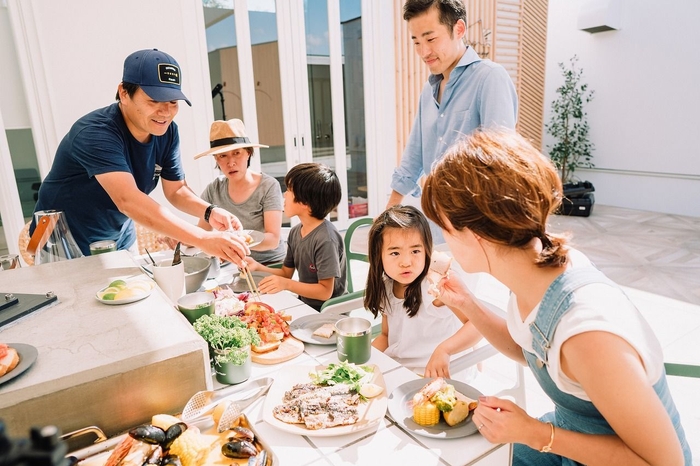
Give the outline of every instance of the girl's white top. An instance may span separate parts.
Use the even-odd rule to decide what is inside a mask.
[[[393,289],[393,280],[387,279],[385,283],[389,300],[389,306],[384,312],[384,317],[387,321],[389,329],[388,347],[384,353],[403,365],[422,374],[429,359],[436,347],[443,341],[453,335],[462,327],[462,323],[447,306],[436,307],[431,303],[435,298],[428,293],[429,282],[425,278],[421,285],[423,299],[418,311],[413,317],[409,317],[404,306],[404,299],[400,299],[394,296]],[[468,350],[452,356],[451,360],[465,354]]]

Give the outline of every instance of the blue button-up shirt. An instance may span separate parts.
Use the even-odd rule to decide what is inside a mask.
[[[437,98],[442,75],[430,75],[428,80],[421,94],[418,111],[405,149],[399,167],[394,170],[391,183],[391,188],[404,196],[410,194],[419,197],[421,192],[417,182],[422,175],[428,173],[434,161],[442,157],[447,148],[462,136],[469,134],[480,126],[500,126],[514,129],[518,108],[517,97],[512,80],[503,67],[489,60],[482,60],[472,48],[468,47],[457,65],[450,74],[439,103]]]

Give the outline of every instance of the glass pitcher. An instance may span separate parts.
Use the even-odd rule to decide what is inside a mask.
[[[38,265],[46,263],[72,259],[84,256],[73,237],[68,226],[64,211],[47,210],[35,212],[35,217],[36,227],[30,239],[27,249],[29,253],[34,255],[34,265]]]

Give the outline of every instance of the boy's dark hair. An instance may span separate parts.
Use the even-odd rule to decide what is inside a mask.
[[[407,21],[426,12],[434,6],[438,9],[440,23],[446,25],[451,33],[454,26],[460,19],[464,21],[466,26],[466,9],[462,0],[407,0],[404,5],[403,10],[403,19]]]
[[[342,194],[341,184],[335,172],[328,166],[317,163],[303,163],[292,167],[285,177],[285,186],[293,193],[295,201],[308,206],[312,217],[323,220],[340,202]]]
[[[422,282],[429,269],[432,251],[432,234],[427,220],[423,213],[413,206],[396,205],[387,209],[375,219],[370,229],[368,237],[368,260],[370,265],[365,290],[364,307],[372,312],[375,317],[389,304],[389,298],[384,281],[385,274],[382,259],[382,252],[384,240],[383,233],[388,227],[403,230],[416,229],[420,234],[425,247],[426,259],[423,271],[412,283],[407,286],[404,296],[404,307],[409,317],[413,317],[418,311],[422,302]]]
[[[125,91],[126,91],[130,98],[133,98],[134,95],[139,88],[140,86],[136,84],[126,82],[122,82],[122,86]],[[117,89],[115,100],[120,101],[119,92]]]

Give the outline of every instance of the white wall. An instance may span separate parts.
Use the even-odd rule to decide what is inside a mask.
[[[30,128],[29,117],[16,53],[7,8],[0,6],[0,112],[3,116],[5,129]]]
[[[130,52],[147,48],[158,48],[177,58],[182,71],[184,92],[193,104],[191,108],[182,101],[176,121],[180,130],[183,164],[190,184],[198,194],[213,177],[213,169],[193,161],[193,155],[209,147],[208,133],[213,114],[201,0],[123,0],[119,2],[96,2],[92,0],[8,0],[8,9],[18,64],[10,62],[9,66],[20,70],[36,145],[42,177],[46,175],[58,144],[74,122],[84,114],[114,102],[117,86],[121,80],[124,59]],[[163,200],[161,191],[156,189],[154,197]],[[0,69],[8,64],[2,61]]]
[[[580,7],[590,2],[583,0],[549,0],[545,103],[545,121],[549,121],[551,103],[556,97],[555,90],[563,81],[557,63],[567,63],[574,54],[579,56],[579,65],[584,71],[584,79],[595,92],[595,98],[587,106],[592,141],[596,147],[593,160],[596,168],[592,170],[577,170],[578,177],[594,182],[596,203],[642,210],[700,216],[700,150],[696,135],[700,126],[700,53],[697,46],[700,41],[700,3],[696,0],[679,0],[668,2],[653,0],[619,0],[621,11],[621,26],[619,30],[592,34],[577,30],[577,19]],[[543,151],[552,141],[551,137],[545,134]]]

